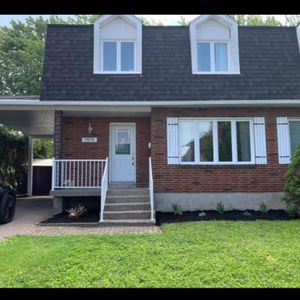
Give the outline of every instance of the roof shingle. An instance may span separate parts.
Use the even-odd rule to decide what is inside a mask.
[[[41,89],[41,100],[133,101],[218,100],[254,100],[277,99],[300,99],[300,56],[295,27],[243,26],[239,26],[240,75],[193,75],[191,69],[191,60],[189,30],[188,26],[143,26],[142,57],[142,74],[107,75],[101,74],[93,74],[93,25],[49,25],[47,33],[44,66]]]

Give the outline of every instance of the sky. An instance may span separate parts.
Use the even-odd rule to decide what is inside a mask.
[[[160,21],[165,25],[178,25],[178,20],[180,20],[181,15],[136,15],[137,17],[141,17],[142,16],[149,20]],[[29,15],[0,15],[0,26],[7,25],[9,25],[10,21],[13,20],[17,20],[24,21]],[[274,15],[276,18],[284,24],[285,22],[285,15]],[[189,21],[197,17],[199,15],[182,15],[184,17]],[[59,15],[66,20],[68,16],[73,16],[71,15]],[[45,17],[49,17],[49,15],[41,15]],[[32,16],[40,16],[38,15],[30,15]],[[262,15],[265,16],[267,15]]]

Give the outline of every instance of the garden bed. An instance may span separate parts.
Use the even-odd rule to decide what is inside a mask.
[[[39,223],[42,224],[47,224],[64,223],[68,224],[69,223],[94,223],[99,221],[99,209],[95,209],[93,210],[89,210],[83,215],[77,218],[69,218],[67,212],[64,212],[56,215],[41,222]]]
[[[268,220],[289,220],[290,218],[284,210],[271,210],[266,213],[261,212],[252,210],[242,211],[233,210],[231,211],[227,211],[222,214],[216,211],[212,210],[206,211],[184,211],[181,215],[170,212],[156,212],[156,225],[160,225],[163,223],[172,223],[192,221],[201,221],[220,220],[243,221]],[[199,214],[204,212],[206,214],[200,217]]]

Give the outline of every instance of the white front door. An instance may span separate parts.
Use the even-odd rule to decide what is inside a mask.
[[[111,125],[110,130],[110,182],[135,182],[136,178],[135,140],[135,124],[126,125],[128,124],[120,124],[116,125]]]

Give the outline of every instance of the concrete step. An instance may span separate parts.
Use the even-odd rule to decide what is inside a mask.
[[[123,220],[119,219],[121,220],[104,220],[104,222],[97,223],[101,226],[155,226],[155,221],[148,220],[132,219],[127,219]]]
[[[126,220],[130,219],[143,220],[147,219],[150,220],[151,216],[151,212],[148,210],[139,210],[137,211],[104,211],[104,220]]]
[[[137,195],[133,196],[107,196],[106,199],[106,204],[113,203],[150,203],[150,196],[144,195]]]
[[[150,204],[148,203],[132,202],[130,203],[106,203],[104,211],[106,212],[113,211],[136,211],[134,210],[141,211],[146,210],[146,211],[150,210]]]
[[[132,196],[145,195],[149,195],[149,189],[147,188],[130,188],[128,189],[109,189],[107,193],[107,196]]]

